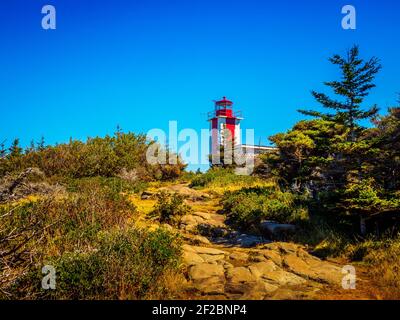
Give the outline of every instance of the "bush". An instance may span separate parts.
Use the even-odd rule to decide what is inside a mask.
[[[201,174],[193,178],[189,186],[193,188],[196,187],[204,187],[216,178],[212,175],[214,174],[206,173],[205,174]]]
[[[125,195],[121,193],[120,181],[114,179],[94,178],[87,178],[68,182],[68,192],[60,195],[43,197],[30,197],[11,203],[0,205],[0,251],[3,255],[0,259],[0,270],[4,276],[0,281],[0,298],[22,298],[93,299],[142,298],[151,297],[160,298],[172,293],[164,282],[168,274],[176,274],[180,250],[180,244],[176,236],[162,229],[151,232],[136,229],[131,222],[136,210]],[[41,280],[43,276],[40,269],[47,264],[54,265],[57,273],[57,290],[45,291],[41,289]],[[130,185],[122,185],[122,189],[130,189]]]
[[[5,153],[0,159],[0,177],[12,172],[16,172],[31,167],[37,167],[49,177],[56,176],[73,178],[94,177],[99,176],[108,177],[121,176],[131,178],[134,176],[138,180],[146,181],[157,180],[168,180],[177,178],[183,173],[186,166],[178,156],[176,164],[149,164],[146,157],[149,146],[154,143],[148,142],[145,134],[123,133],[119,132],[112,136],[89,138],[84,142],[75,140],[71,140],[67,143],[60,144],[53,146],[42,146],[38,148],[33,147],[24,153],[17,151]]]
[[[157,202],[153,212],[151,213],[155,216],[158,217],[159,221],[173,224],[177,224],[180,220],[180,217],[189,212],[191,208],[184,203],[184,198],[182,195],[175,193],[170,193],[162,191],[157,194]]]
[[[164,271],[173,268],[177,268],[180,255],[180,248],[175,236],[161,229],[148,233],[134,229],[127,231],[119,230],[102,234],[96,251],[85,253],[76,253],[63,255],[54,265],[59,275],[58,283],[59,287],[56,291],[57,298],[78,299],[95,299],[101,297],[107,297],[107,299],[141,299],[156,295],[158,291],[165,289],[162,283]]]
[[[67,191],[75,193],[83,193],[87,190],[93,188],[101,189],[110,194],[114,195],[114,197],[120,197],[122,193],[140,193],[148,187],[148,183],[143,181],[130,181],[117,177],[99,177],[88,178],[72,179],[63,179],[63,184],[65,184],[67,188]]]
[[[226,192],[222,201],[223,211],[227,214],[229,222],[235,226],[244,229],[257,225],[263,220],[273,220],[282,223],[293,223],[308,219],[308,214],[307,209],[296,202],[297,196],[288,192],[282,192],[276,187],[255,187],[251,188],[244,188],[240,190],[232,192]]]
[[[11,260],[17,260],[24,256],[28,256],[33,252],[37,252],[37,247],[41,248],[43,253],[54,251],[61,253],[65,251],[84,248],[91,243],[97,232],[114,227],[126,225],[129,217],[135,213],[136,208],[130,203],[126,197],[110,189],[103,187],[94,179],[86,181],[83,185],[78,184],[77,193],[67,193],[59,196],[37,197],[32,196],[12,203],[0,205],[0,238],[4,240],[0,242],[0,252],[14,252],[6,257]]]
[[[17,289],[22,287],[29,288],[29,293],[36,298],[47,299],[130,299],[161,298],[170,293],[165,285],[165,275],[168,270],[176,270],[179,264],[181,251],[179,242],[176,236],[162,229],[151,232],[134,229],[127,230],[117,229],[100,233],[92,250],[67,252],[58,257],[49,259],[31,269],[29,273],[12,286],[8,290],[22,297],[24,293]],[[56,273],[56,289],[44,291],[40,289],[41,280],[43,276],[40,272],[41,266],[45,264],[54,266]]]

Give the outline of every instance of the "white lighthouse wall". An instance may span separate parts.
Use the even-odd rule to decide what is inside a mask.
[[[212,121],[210,121],[211,137],[211,144],[210,142],[211,148],[211,154],[217,154],[219,151],[219,144],[220,146],[219,137],[219,127],[217,122],[217,128],[215,128],[213,129],[212,125]]]
[[[235,145],[241,145],[241,133],[240,122],[237,122],[235,126],[235,135],[234,139]]]

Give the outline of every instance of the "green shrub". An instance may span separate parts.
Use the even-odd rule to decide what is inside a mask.
[[[204,173],[206,174],[201,174],[193,178],[189,186],[192,187],[204,187],[214,179],[213,175],[212,174]]]
[[[297,196],[288,192],[283,192],[275,187],[262,187],[244,188],[240,190],[232,192],[226,192],[221,203],[223,207],[223,211],[227,214],[230,223],[237,227],[245,229],[257,225],[263,220],[273,220],[282,223],[292,223],[302,221],[308,219],[308,213],[306,208],[296,203]]]
[[[0,159],[0,177],[12,172],[17,172],[32,166],[38,168],[49,177],[56,176],[73,178],[94,177],[98,176],[109,177],[114,177],[126,173],[131,173],[138,180],[144,181],[157,180],[169,180],[177,178],[183,173],[186,166],[178,156],[176,164],[149,164],[147,160],[147,152],[149,147],[154,142],[148,142],[146,135],[142,134],[126,133],[118,132],[113,136],[89,138],[84,142],[77,140],[71,140],[67,143],[58,144],[54,146],[42,146],[37,148],[33,147],[24,153],[19,150],[17,139],[16,145],[7,152],[3,151],[3,155]],[[176,155],[167,153],[168,157]]]
[[[88,254],[67,254],[54,264],[59,275],[59,295],[71,299],[90,299],[105,296],[109,299],[116,299],[120,298],[135,299],[145,298],[157,291],[162,287],[160,280],[165,270],[178,267],[180,248],[175,236],[161,229],[148,233],[132,229],[128,231],[116,231],[103,234],[99,241],[97,250]]]
[[[129,221],[136,211],[130,201],[107,181],[99,178],[77,180],[71,187],[74,192],[40,198],[36,197],[11,204],[0,205],[0,252],[4,254],[0,260],[0,269],[4,276],[0,282],[0,292],[7,292],[5,297],[32,298],[54,297],[40,288],[41,269],[46,263],[56,266],[59,288],[51,294],[58,298],[95,298],[138,297],[158,290],[155,284],[156,279],[164,274],[164,267],[169,270],[177,265],[175,257],[179,252],[174,236],[167,234],[161,230],[153,233],[147,233],[136,230],[126,231],[133,227]],[[135,276],[128,287],[128,275]],[[111,280],[106,275],[116,275]],[[141,276],[141,269],[146,272]]]
[[[179,194],[175,193],[169,193],[165,191],[162,191],[157,194],[157,202],[152,214],[158,218],[160,222],[164,222],[168,223],[175,224],[179,222],[181,216],[182,216],[190,211],[190,207],[185,204],[183,196]]]
[[[30,268],[30,271],[6,290],[22,298],[26,292],[21,292],[21,288],[28,288],[32,297],[43,299],[137,299],[165,297],[169,292],[165,284],[165,273],[171,270],[176,270],[179,264],[181,251],[180,242],[176,236],[163,229],[158,229],[152,232],[134,229],[116,229],[100,233],[90,250],[66,252],[60,256],[46,259],[40,264]],[[44,291],[40,289],[41,280],[43,276],[40,272],[41,266],[46,264],[54,266],[56,273],[56,289]]]

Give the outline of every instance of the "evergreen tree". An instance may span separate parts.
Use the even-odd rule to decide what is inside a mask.
[[[372,176],[384,189],[388,190],[395,191],[400,189],[400,107],[393,107],[388,109],[388,115],[377,117],[374,122],[376,127],[371,129],[366,132],[365,139],[371,144],[370,149],[375,149],[374,157],[367,159],[369,166],[369,172]]]
[[[23,150],[19,145],[19,140],[17,137],[12,143],[12,144],[9,149],[9,153],[11,157],[17,157],[21,155],[22,155]]]
[[[121,125],[117,124],[116,131],[115,133],[114,133],[118,140],[122,135],[123,133],[123,129],[119,126]]]
[[[42,136],[40,140],[37,144],[37,151],[42,151],[46,148],[45,144],[45,140],[43,136]]]
[[[0,159],[4,158],[6,156],[7,152],[5,148],[5,141],[3,141],[0,145]]]
[[[325,113],[309,110],[298,110],[303,114],[322,118],[327,120],[331,120],[343,124],[350,129],[350,141],[354,142],[356,138],[357,124],[359,120],[371,118],[376,115],[378,109],[375,105],[366,110],[362,109],[362,104],[365,98],[369,93],[371,89],[375,87],[373,80],[381,68],[379,61],[376,57],[372,57],[369,61],[365,61],[359,57],[359,50],[358,46],[354,46],[348,52],[346,58],[339,55],[335,55],[329,59],[331,63],[340,67],[342,76],[339,81],[324,82],[325,85],[333,89],[334,93],[342,98],[339,100],[332,98],[323,93],[312,91],[312,94],[316,100],[326,108],[333,109],[335,113]]]
[[[30,144],[27,148],[26,146],[25,153],[26,154],[28,154],[34,152],[36,150],[34,140],[31,140]]]

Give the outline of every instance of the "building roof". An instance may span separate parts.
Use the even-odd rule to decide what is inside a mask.
[[[242,148],[258,150],[273,151],[278,150],[278,148],[276,147],[268,146],[252,145],[242,144],[241,146]]]

